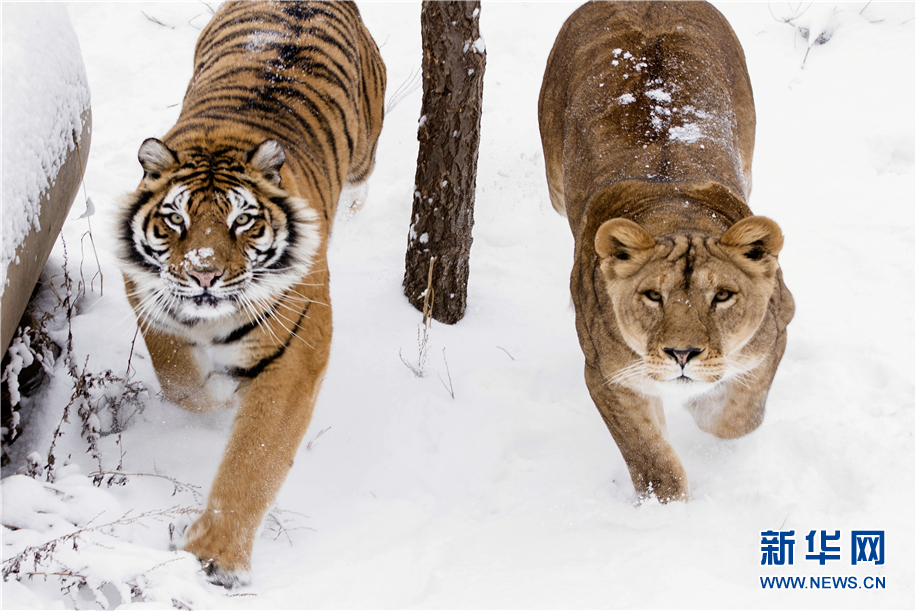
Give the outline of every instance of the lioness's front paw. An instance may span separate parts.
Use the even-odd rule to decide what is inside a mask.
[[[640,501],[652,498],[656,498],[662,504],[674,501],[687,501],[689,496],[689,489],[686,475],[682,469],[680,474],[666,473],[661,474],[645,475],[638,479],[634,477],[634,484]]]

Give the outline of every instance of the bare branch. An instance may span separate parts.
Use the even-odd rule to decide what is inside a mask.
[[[321,430],[312,440],[308,442],[306,450],[311,450],[314,446],[319,438],[333,427],[330,426],[325,429]]]
[[[515,361],[514,357],[504,348],[500,346],[495,346],[499,349],[505,352],[509,357],[512,361]]]
[[[448,378],[448,385],[446,386],[440,375],[439,377],[440,381],[449,393],[453,400],[455,396],[447,360],[445,356],[445,348],[443,348],[443,360],[444,360]]]
[[[152,17],[141,10],[140,12],[149,20],[161,26],[166,27],[170,29],[175,29],[175,27],[166,24],[153,17]]]
[[[100,480],[107,476],[109,477],[107,484],[108,488],[114,485],[124,485],[127,481],[127,477],[150,477],[162,479],[169,481],[174,487],[172,495],[173,496],[180,492],[188,492],[192,494],[195,501],[200,505],[203,501],[203,496],[200,491],[201,487],[196,485],[181,482],[174,478],[165,475],[146,473],[127,473],[120,471],[99,471],[88,474],[96,480]]]

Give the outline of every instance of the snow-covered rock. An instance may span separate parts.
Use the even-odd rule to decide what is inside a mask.
[[[74,199],[88,160],[91,121],[89,86],[77,38],[64,5],[52,3],[8,3],[3,6],[2,33],[2,133],[2,252],[0,256],[0,294],[2,298],[2,338],[0,350],[5,351]]]

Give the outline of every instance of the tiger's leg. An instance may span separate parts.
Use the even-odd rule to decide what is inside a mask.
[[[328,360],[331,334],[330,307],[314,307],[310,309],[309,316],[298,333],[309,345],[294,338],[282,356],[240,389],[241,402],[224,455],[212,487],[205,512],[187,532],[184,549],[199,557],[213,582],[229,587],[247,583],[254,538],[259,524],[274,500],[292,465],[295,455],[309,423]]]
[[[385,112],[384,103],[384,94],[387,80],[385,66],[373,39],[363,23],[359,21],[359,30],[358,42],[361,79],[359,83],[359,91],[356,99],[360,120],[354,123],[349,132],[355,135],[355,141],[348,171],[339,201],[344,207],[346,218],[351,218],[361,209],[367,200],[368,192],[367,180],[374,170],[379,136],[381,132]]]
[[[210,372],[203,369],[197,348],[189,340],[159,331],[149,325],[145,325],[141,323],[141,328],[158,379],[166,399],[189,411],[207,413],[225,405],[231,393],[212,392],[219,381],[210,379]],[[135,294],[135,285],[125,277],[125,283],[129,301],[137,312],[139,308]],[[219,398],[219,394],[226,395]]]
[[[660,401],[657,397],[646,398],[619,386],[609,387],[604,377],[597,368],[586,365],[585,372],[586,382],[594,402],[613,437],[626,463],[637,494],[643,498],[653,494],[662,502],[687,499],[688,494],[687,474],[668,439]]]
[[[340,196],[338,203],[338,209],[343,209],[344,218],[349,219],[356,215],[363,207],[368,197],[368,180],[358,184],[345,184]]]
[[[186,340],[170,335],[148,330],[144,336],[159,381],[166,399],[189,411],[207,413],[227,405],[227,400],[232,397],[230,393],[213,393],[213,386],[210,382],[210,376],[202,370],[196,347]],[[218,399],[219,394],[227,395]]]

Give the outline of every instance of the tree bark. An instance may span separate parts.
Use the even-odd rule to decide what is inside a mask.
[[[404,283],[405,295],[417,309],[443,323],[453,324],[462,318],[466,308],[470,250],[471,246],[485,57],[485,46],[479,34],[480,0],[473,1],[423,2],[421,13],[423,48],[423,103],[418,133],[419,147]]]

